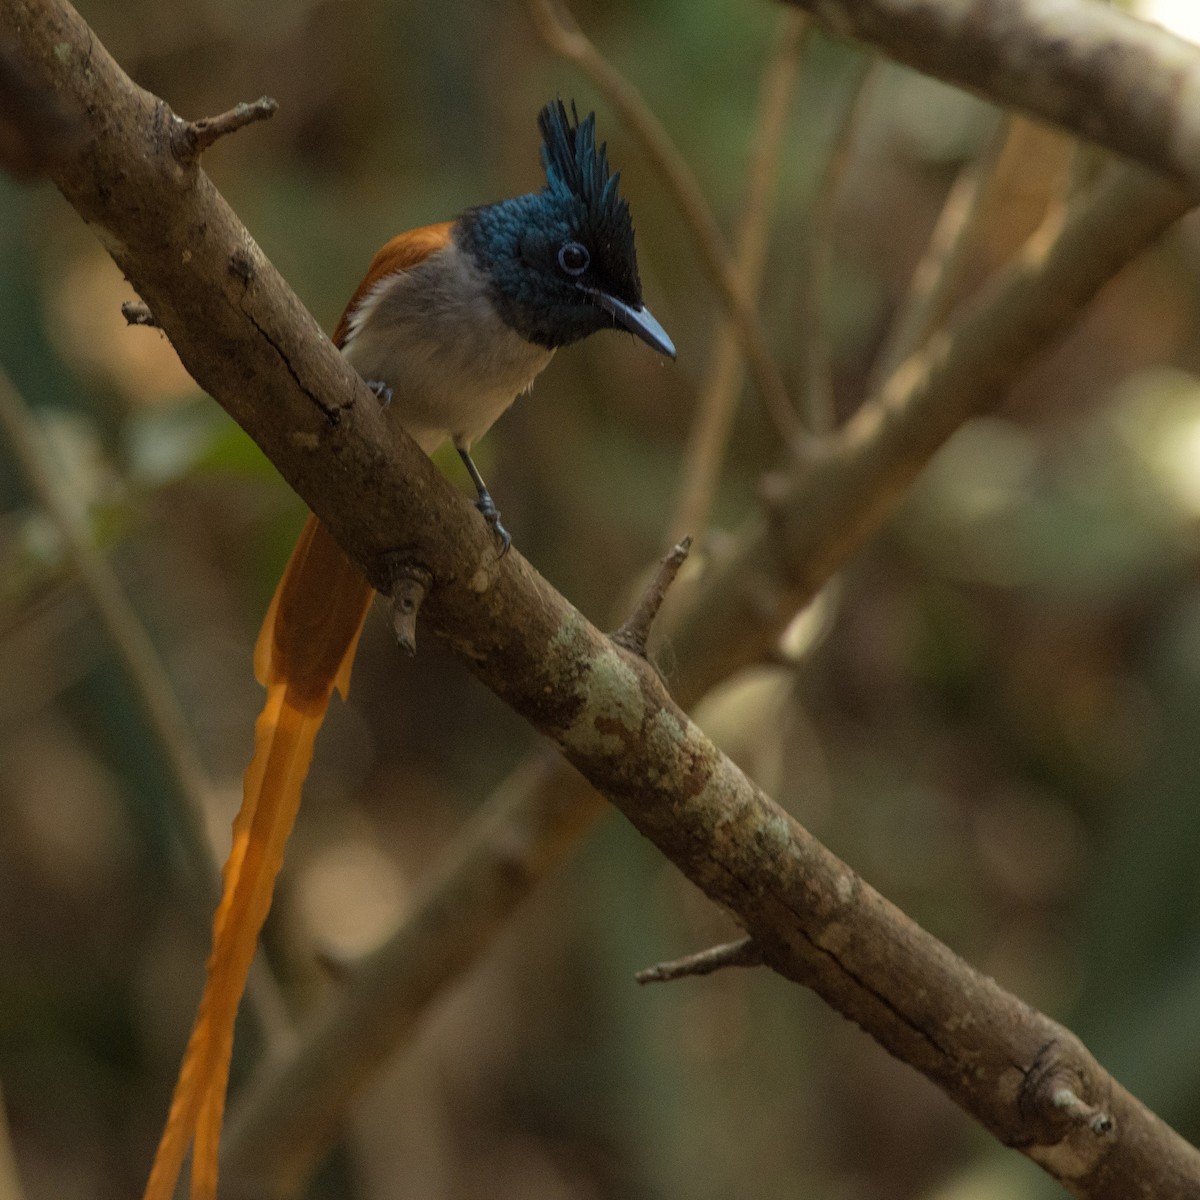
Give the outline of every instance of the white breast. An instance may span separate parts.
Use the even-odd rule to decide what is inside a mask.
[[[484,278],[469,257],[452,242],[416,266],[381,280],[351,314],[343,354],[365,380],[386,382],[394,394],[388,412],[429,454],[448,438],[465,448],[483,434],[548,363],[553,352],[530,343],[502,323],[489,299]]]

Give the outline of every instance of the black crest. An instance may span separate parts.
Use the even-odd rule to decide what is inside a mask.
[[[610,173],[605,144],[596,145],[594,112],[580,120],[573,101],[569,115],[563,100],[559,99],[546,105],[539,114],[538,123],[543,139],[541,156],[547,179],[547,192],[562,198],[572,197],[585,208],[592,235],[611,256],[635,263],[634,234],[628,203],[618,194],[620,172]]]

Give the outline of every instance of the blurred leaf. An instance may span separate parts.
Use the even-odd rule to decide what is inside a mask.
[[[190,432],[190,423],[186,419],[178,436],[184,449],[199,451],[194,461],[196,470],[244,476],[251,478],[279,480],[278,471],[253,440],[229,417],[209,404],[209,415],[195,417],[196,428],[194,435]]]
[[[126,456],[132,482],[151,488],[170,483],[200,468],[257,474],[267,460],[238,426],[206,397],[189,404],[135,411],[126,421],[124,427]]]

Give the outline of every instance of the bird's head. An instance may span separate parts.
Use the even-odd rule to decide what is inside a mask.
[[[546,185],[541,191],[470,210],[459,223],[464,244],[488,279],[492,297],[504,321],[531,342],[551,349],[574,342],[604,328],[624,328],[673,359],[676,351],[669,337],[643,303],[629,205],[618,193],[619,173],[610,174],[604,145],[596,146],[594,113],[580,120],[573,104],[570,115],[560,99],[546,106],[539,115]]]

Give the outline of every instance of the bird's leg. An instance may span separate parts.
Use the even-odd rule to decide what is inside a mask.
[[[501,522],[499,512],[484,481],[466,448],[462,446],[455,446],[478,492],[476,506],[500,541],[499,557],[503,557],[511,547],[512,538]]]
[[[390,405],[393,398],[393,390],[385,381],[379,380],[366,381],[368,387],[375,395],[380,402],[382,408],[387,409]]]

